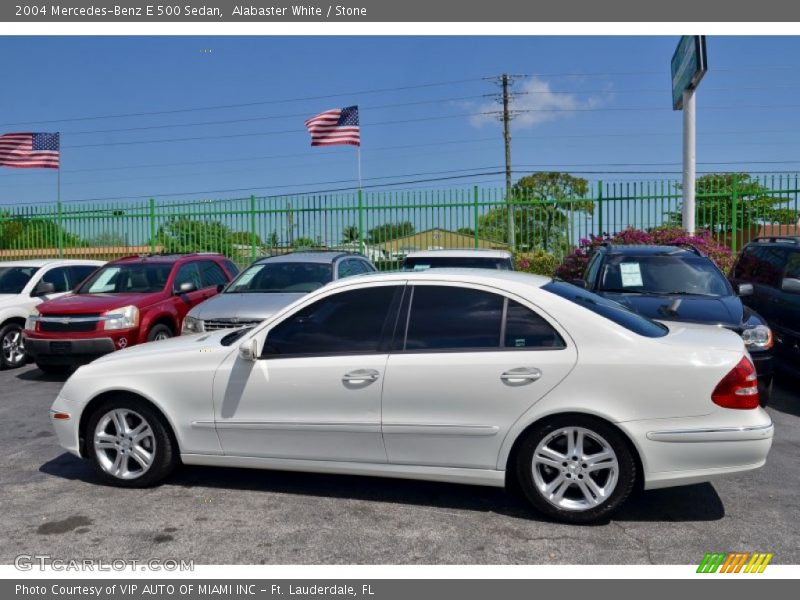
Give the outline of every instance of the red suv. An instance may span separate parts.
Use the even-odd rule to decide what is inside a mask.
[[[184,317],[191,308],[218,293],[238,272],[238,268],[221,254],[205,254],[137,256],[116,260],[97,270],[70,294],[38,305],[27,320],[24,333],[25,347],[41,370],[48,372],[64,371],[73,366],[87,363],[97,357],[135,344],[165,339],[180,334]]]

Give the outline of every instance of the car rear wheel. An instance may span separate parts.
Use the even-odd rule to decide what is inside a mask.
[[[3,369],[17,368],[25,364],[27,356],[26,355],[22,333],[22,328],[19,324],[13,323],[9,323],[0,329],[0,340],[1,348],[0,363]]]
[[[148,334],[147,340],[148,342],[164,340],[173,337],[173,333],[171,329],[166,325],[162,324],[157,324],[152,328]]]
[[[579,415],[566,415],[545,422],[531,430],[523,441],[517,456],[516,470],[519,485],[524,494],[534,507],[551,518],[570,523],[589,523],[607,518],[623,504],[633,490],[637,476],[636,463],[624,439],[614,428],[600,420]]]
[[[177,462],[177,451],[167,428],[160,415],[143,403],[132,399],[119,399],[104,403],[90,415],[86,430],[86,443],[87,453],[97,473],[105,483],[121,487],[147,487],[160,482],[172,471]]]

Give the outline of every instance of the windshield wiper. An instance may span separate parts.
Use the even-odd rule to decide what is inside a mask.
[[[652,292],[653,294],[658,295],[685,295],[689,296],[712,297],[719,297],[718,295],[714,294],[694,292],[682,291],[670,291],[666,292]]]

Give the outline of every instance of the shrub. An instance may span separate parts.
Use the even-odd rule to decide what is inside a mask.
[[[624,245],[690,245],[695,247],[714,262],[727,275],[733,266],[734,258],[730,248],[712,238],[710,231],[702,231],[690,236],[685,230],[675,227],[658,227],[645,231],[633,228],[629,228],[612,235],[592,236],[580,240],[580,246],[567,256],[562,263],[556,270],[557,276],[568,281],[574,279],[582,277],[590,258],[596,249],[605,242]]]
[[[559,263],[557,258],[552,254],[541,249],[534,250],[536,251],[525,253],[520,253],[515,256],[515,270],[536,274],[548,276],[554,276]]]

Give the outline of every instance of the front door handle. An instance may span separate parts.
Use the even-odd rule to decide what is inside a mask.
[[[376,381],[379,377],[380,373],[376,370],[372,369],[359,369],[347,373],[342,377],[342,381],[355,384],[362,383],[368,383]]]
[[[536,381],[542,376],[542,372],[538,368],[532,367],[519,367],[503,372],[500,376],[501,381],[508,384],[517,385],[531,383]]]

